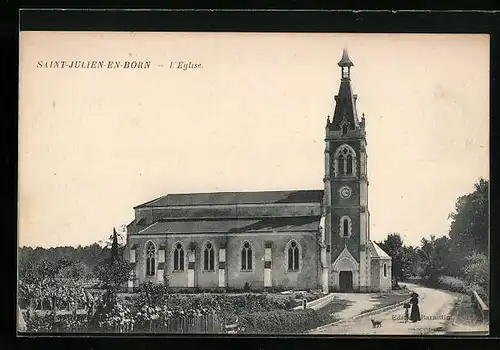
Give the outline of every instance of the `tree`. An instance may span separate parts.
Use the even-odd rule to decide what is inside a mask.
[[[423,238],[421,241],[421,249],[419,250],[422,268],[422,274],[425,279],[432,283],[437,283],[440,277],[449,273],[450,269],[450,239],[444,236],[436,239],[435,235],[431,235],[430,240]]]
[[[404,258],[403,260],[404,252],[403,241],[399,233],[391,233],[393,234],[388,234],[387,238],[382,242],[377,244],[392,258],[392,281],[393,287],[398,288],[398,278],[400,281],[403,277]]]
[[[121,286],[129,280],[132,267],[130,263],[124,261],[121,252],[122,248],[118,242],[118,235],[115,229],[113,229],[113,233],[110,238],[111,242],[107,242],[106,245],[111,246],[109,258],[105,260],[99,265],[97,266],[95,271],[100,283],[101,287],[106,290],[105,294],[103,307],[105,312],[110,312],[116,304],[116,298]]]
[[[57,261],[53,261],[44,259],[39,263],[30,262],[25,266],[23,278],[19,282],[19,296],[24,300],[28,301],[29,309],[32,309],[38,305],[43,306],[44,301],[48,301],[52,314],[52,321],[56,322],[56,314],[58,307],[67,307],[69,310],[71,305],[76,306],[77,303],[82,301],[81,287],[82,288],[81,280],[75,278],[71,271],[74,264],[69,260],[62,258]]]
[[[18,249],[19,263],[19,278],[24,280],[26,276],[25,275],[29,270],[31,265],[36,265],[40,264],[45,260],[55,263],[61,259],[65,259],[74,263],[79,262],[82,266],[85,265],[85,269],[91,274],[95,267],[105,260],[109,251],[108,247],[102,248],[99,244],[95,243],[91,245],[83,247],[80,246],[76,248],[72,247],[43,248],[39,247],[35,249],[28,247],[22,247]],[[120,238],[118,235],[118,243]]]
[[[481,178],[474,186],[474,191],[458,198],[455,207],[455,211],[448,216],[452,221],[450,227],[449,235],[454,247],[454,254],[458,257],[464,257],[468,255],[473,251],[476,251],[487,254],[489,242],[488,238],[489,230],[489,225],[488,204],[489,206],[488,194],[489,182]],[[462,264],[465,264],[465,259],[460,259]]]
[[[62,268],[58,273],[58,276],[61,278],[75,281],[84,280],[88,278],[90,274],[90,270],[88,266],[84,263],[80,261],[76,261],[70,265]]]
[[[411,277],[418,276],[420,273],[420,257],[418,251],[418,247],[408,246],[403,246],[403,252],[402,261],[403,265],[402,278],[405,279]]]
[[[118,259],[119,252],[118,243],[118,236],[115,228],[113,228],[112,242],[111,249],[111,263],[112,263]]]

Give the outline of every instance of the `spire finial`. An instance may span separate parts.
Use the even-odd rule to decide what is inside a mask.
[[[343,49],[342,57],[338,64],[341,67],[349,67],[354,66],[348,55],[347,47],[345,46]]]

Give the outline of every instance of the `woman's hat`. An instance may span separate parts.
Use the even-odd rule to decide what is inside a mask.
[[[411,293],[411,297],[418,297],[419,295],[417,293],[413,292]]]

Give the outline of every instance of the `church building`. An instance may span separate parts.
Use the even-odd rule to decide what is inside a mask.
[[[131,290],[142,282],[167,283],[171,289],[208,291],[221,290],[305,290],[322,289],[325,293],[333,291],[360,292],[391,290],[391,258],[370,239],[370,213],[368,207],[367,147],[364,115],[359,119],[356,105],[357,95],[353,93],[350,76],[353,65],[345,49],[340,62],[341,80],[332,120],[328,115],[325,132],[325,169],[323,189],[284,191],[197,193],[187,194],[168,194],[135,207],[135,218],[127,227],[127,241],[124,256],[134,267],[128,286]]]

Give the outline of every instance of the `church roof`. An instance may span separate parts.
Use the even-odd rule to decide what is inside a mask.
[[[137,232],[138,235],[175,234],[210,233],[229,233],[252,232],[277,232],[284,231],[288,232],[299,231],[317,231],[319,227],[320,216],[311,216],[307,217],[273,218],[258,220],[185,220],[175,221],[158,221]]]
[[[374,242],[370,241],[369,244],[371,256],[374,258],[387,259],[391,259],[391,257],[381,248]]]
[[[168,194],[148,202],[142,204],[134,208],[180,206],[215,205],[254,204],[268,204],[291,203],[321,203],[323,195],[323,190],[291,190],[289,191],[270,191],[248,192],[226,192],[204,193]]]

